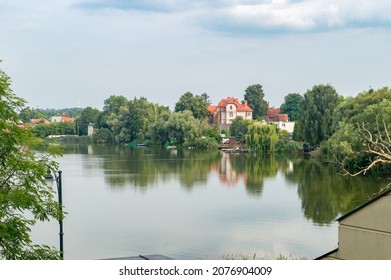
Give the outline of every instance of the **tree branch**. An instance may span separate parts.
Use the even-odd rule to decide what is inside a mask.
[[[364,174],[368,171],[375,166],[379,164],[391,164],[391,140],[385,123],[383,120],[383,125],[384,131],[381,131],[379,125],[377,118],[376,120],[376,130],[378,134],[374,136],[365,126],[365,123],[358,124],[358,131],[362,138],[366,141],[367,151],[370,154],[375,155],[374,159],[369,165],[365,167],[361,170],[355,173],[351,173],[345,169],[345,175],[356,176],[360,174]],[[383,136],[383,135],[385,135],[385,140]]]

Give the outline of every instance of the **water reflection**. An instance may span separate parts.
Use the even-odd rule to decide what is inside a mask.
[[[290,182],[297,184],[298,190],[298,194],[301,200],[302,207],[305,217],[320,225],[328,224],[334,221],[336,217],[349,211],[367,200],[382,187],[382,181],[380,178],[366,177],[355,177],[343,176],[339,174],[330,166],[326,165],[314,160],[303,160],[297,159],[293,161],[293,169],[285,174],[285,178]]]
[[[206,185],[211,166],[215,166],[221,159],[220,154],[215,152],[203,152],[183,150],[168,150],[144,148],[133,148],[105,145],[99,146],[91,145],[87,148],[88,154],[93,154],[96,158],[100,159],[101,167],[104,171],[106,183],[112,187],[124,187],[130,185],[140,189],[144,189],[155,186],[156,184],[168,182],[172,179],[177,178],[183,187],[189,190],[196,186]],[[87,164],[86,168],[95,168],[95,166],[88,166]],[[83,153],[84,149],[78,151]]]
[[[237,187],[244,186],[248,195],[260,199],[263,193],[266,179],[274,180],[279,173],[285,178],[286,187],[297,188],[297,193],[300,200],[304,217],[318,225],[327,225],[331,223],[340,215],[347,212],[366,200],[382,186],[380,179],[368,177],[345,177],[338,174],[328,166],[313,160],[277,158],[273,156],[256,158],[249,155],[227,154],[217,151],[169,150],[142,148],[135,148],[105,145],[91,145],[87,146],[67,146],[64,153],[80,153],[87,157],[91,156],[93,160],[82,161],[85,169],[99,169],[103,170],[105,181],[111,188],[124,188],[129,186],[141,191],[146,191],[159,185],[168,185],[174,181],[178,181],[184,190],[189,191],[196,187],[207,187],[210,174],[217,173],[220,186],[229,187]]]

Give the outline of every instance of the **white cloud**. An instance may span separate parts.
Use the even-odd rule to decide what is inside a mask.
[[[372,24],[376,24],[380,21],[384,23],[391,24],[391,1],[346,0],[334,1],[322,0],[307,0],[299,1],[277,0],[273,0],[255,4],[237,4],[230,7],[229,11],[229,15],[240,24],[252,25],[263,29],[274,28],[293,30],[308,30],[329,28],[330,29],[359,24],[361,23]]]
[[[243,97],[244,89],[251,84],[260,83],[264,86],[266,97],[272,106],[279,106],[286,94],[292,91],[303,92],[317,83],[330,83],[343,93],[355,94],[371,85],[375,88],[386,85],[389,80],[390,67],[386,60],[391,44],[391,38],[388,31],[390,21],[391,1],[326,1],[316,0],[306,1],[204,0],[138,1],[139,5],[130,6],[112,5],[115,1],[89,0],[54,1],[50,0],[23,1],[19,0],[0,0],[0,57],[4,62],[0,65],[13,79],[15,93],[27,99],[35,106],[72,107],[79,98],[82,106],[102,106],[103,100],[112,94],[122,94],[132,98],[144,96],[153,102],[173,106],[181,94],[188,91],[198,94],[207,92],[214,103],[227,96]],[[357,24],[367,28],[349,28]],[[92,7],[85,4],[95,4],[100,4]]]

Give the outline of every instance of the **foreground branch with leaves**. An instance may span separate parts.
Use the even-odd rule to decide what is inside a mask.
[[[27,130],[18,126],[19,118],[17,112],[24,106],[25,101],[14,94],[11,89],[9,77],[0,69],[0,193],[0,259],[60,259],[60,254],[56,249],[45,245],[35,245],[30,237],[31,227],[38,221],[46,221],[52,218],[57,219],[62,218],[62,210],[54,198],[54,194],[52,188],[45,184],[45,177],[49,171],[57,169],[57,165],[52,158],[57,153],[46,153],[40,156],[33,149],[42,143]]]

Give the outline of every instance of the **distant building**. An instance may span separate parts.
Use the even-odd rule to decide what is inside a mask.
[[[90,136],[92,136],[94,131],[94,128],[92,123],[89,123],[88,126],[87,131],[88,131],[87,135]]]
[[[280,121],[276,122],[272,122],[276,124],[278,128],[282,130],[286,130],[288,133],[293,134],[294,130],[295,122],[286,121],[288,122],[286,122]]]
[[[73,118],[69,117],[62,115],[64,116],[54,116],[51,118],[51,122],[53,123],[60,122],[58,123],[69,122],[73,122],[76,120]]]
[[[248,104],[246,100],[242,103],[239,102],[237,98],[232,97],[228,97],[223,99],[216,105],[212,105],[208,106],[209,116],[209,124],[217,124],[221,126],[229,126],[236,117],[240,116],[244,119],[251,120],[252,118],[252,114],[253,110],[251,108]]]
[[[266,122],[288,122],[289,120],[288,114],[281,114],[281,112],[280,108],[268,108],[268,110],[267,114],[264,118]]]
[[[280,108],[269,108],[267,114],[264,118],[264,120],[268,123],[272,123],[276,124],[279,129],[288,131],[288,133],[292,134],[294,130],[295,122],[289,121],[289,118],[288,114],[281,114],[281,112]]]
[[[30,124],[34,125],[39,124],[43,124],[47,125],[51,123],[47,120],[43,118],[38,118],[36,119],[30,119]]]

